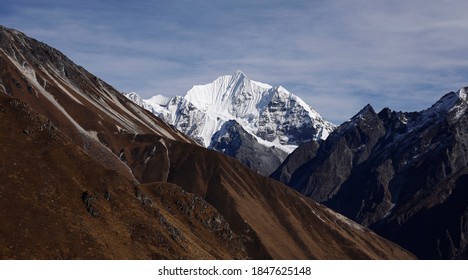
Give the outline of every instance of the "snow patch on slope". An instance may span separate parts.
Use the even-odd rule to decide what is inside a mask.
[[[429,124],[436,122],[441,121],[446,119],[450,124],[456,123],[460,118],[466,114],[468,107],[466,88],[462,88],[457,92],[451,92],[445,95],[432,106],[429,108],[423,111],[415,117],[406,120],[409,132],[414,131]]]

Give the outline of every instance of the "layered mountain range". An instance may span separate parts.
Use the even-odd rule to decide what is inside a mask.
[[[271,174],[298,145],[310,141],[320,141],[326,138],[335,126],[325,120],[314,110],[301,99],[280,86],[273,87],[267,84],[252,80],[239,70],[232,75],[228,75],[217,78],[214,82],[204,85],[198,85],[191,88],[184,97],[179,96],[170,98],[160,95],[144,100],[136,93],[124,94],[132,101],[155,114],[187,135],[202,146],[222,152],[239,160],[254,170],[266,175]]]
[[[377,114],[369,104],[352,118],[340,126],[321,144],[308,143],[296,149],[272,176],[317,201],[321,202],[357,222],[372,229],[414,253],[420,258],[439,259],[467,258],[468,218],[468,124],[466,87],[458,91],[448,93],[428,109],[413,113],[396,112],[386,108]]]
[[[259,175],[234,159],[203,147],[156,116],[131,102],[111,86],[75,64],[62,53],[15,30],[0,27],[0,182],[0,258],[5,259],[241,259],[249,258],[273,259],[409,259],[415,257],[395,244],[275,180]],[[290,144],[297,140],[288,132],[283,140]],[[265,134],[270,135],[267,128],[271,125],[265,122]]]

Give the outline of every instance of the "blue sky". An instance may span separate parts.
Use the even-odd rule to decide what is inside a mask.
[[[119,91],[136,91],[146,98],[158,93],[171,96],[185,94],[193,84],[205,84],[222,75],[230,74],[239,69],[255,80],[275,85],[281,85],[302,98],[326,118],[337,124],[348,119],[369,102],[377,111],[384,107],[405,111],[421,110],[429,106],[446,93],[468,85],[468,1],[398,0],[388,1],[354,0],[327,0],[287,1],[272,0],[244,1],[170,0],[162,1],[80,1],[52,0],[46,1],[0,0],[0,24],[17,29],[60,50],[77,63],[116,87]]]

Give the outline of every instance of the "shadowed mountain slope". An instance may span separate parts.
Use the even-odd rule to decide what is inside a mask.
[[[438,259],[466,258],[468,226],[468,197],[466,192],[468,157],[468,124],[466,87],[456,92],[448,93],[431,107],[420,112],[406,113],[383,109],[378,115],[369,104],[349,121],[343,124],[323,142],[317,150],[312,149],[310,153],[315,155],[309,160],[303,162],[303,153],[293,153],[283,165],[296,167],[289,170],[282,169],[275,172],[274,177],[291,186],[302,193],[320,202],[350,218],[407,248],[421,258]]]

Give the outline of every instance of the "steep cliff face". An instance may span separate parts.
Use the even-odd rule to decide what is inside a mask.
[[[320,202],[326,201],[335,195],[339,189],[342,183],[346,180],[354,166],[366,160],[373,147],[384,133],[384,129],[372,107],[368,105],[348,122],[338,128],[336,132],[329,136],[329,140],[322,143],[316,153],[315,157],[301,166],[292,174],[288,184],[305,195],[310,196]]]
[[[0,173],[0,218],[2,225],[0,232],[0,258],[43,259],[67,258],[80,259],[107,259],[194,258],[199,259],[276,258],[298,259],[313,258],[329,259],[370,258],[412,258],[413,256],[399,247],[277,182],[259,175],[233,159],[202,147],[149,112],[127,100],[113,88],[76,65],[59,52],[14,30],[0,27]]]
[[[245,165],[261,174],[269,174],[279,166],[288,154],[287,152],[274,146],[267,146],[260,143],[256,138],[246,131],[236,121],[232,120],[223,124],[220,130],[213,135],[210,146],[208,148],[221,152],[238,160]]]
[[[283,177],[283,182],[358,222],[401,244],[423,258],[457,258],[462,257],[466,249],[465,239],[467,227],[465,210],[468,197],[463,197],[462,184],[468,161],[467,150],[468,136],[467,102],[465,88],[457,92],[452,92],[446,95],[430,108],[421,112],[410,113],[394,112],[386,108],[377,115],[369,105],[349,121],[340,126],[317,150],[316,156],[293,171],[289,180]],[[437,217],[451,208],[454,212],[448,212],[450,223]],[[293,159],[297,156],[293,154],[289,157]],[[433,230],[419,231],[424,228]]]
[[[299,167],[306,163],[310,160],[315,157],[321,142],[315,141],[310,141],[301,145],[281,163],[278,167],[270,176],[272,178],[284,183],[290,183],[292,173],[296,171]]]

